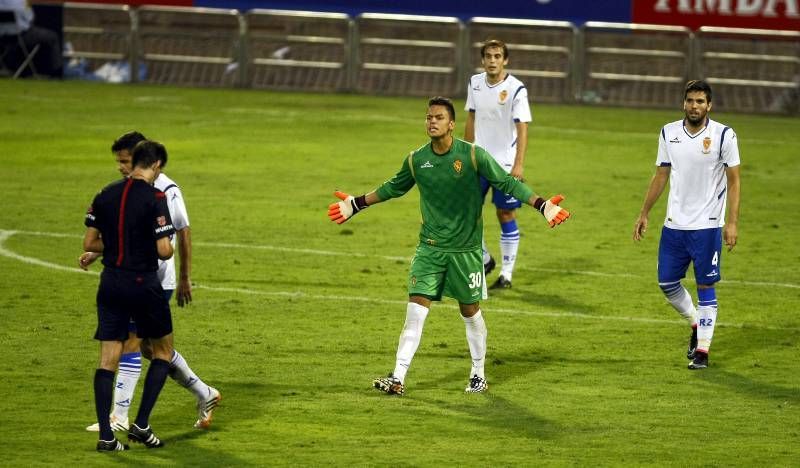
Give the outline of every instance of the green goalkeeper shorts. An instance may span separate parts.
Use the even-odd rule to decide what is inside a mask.
[[[445,252],[431,247],[425,244],[420,244],[411,263],[408,282],[408,290],[409,296],[417,295],[426,297],[435,301],[440,301],[443,295],[456,299],[459,303],[471,304],[487,298],[482,257],[482,251],[480,247],[471,251],[461,252]]]

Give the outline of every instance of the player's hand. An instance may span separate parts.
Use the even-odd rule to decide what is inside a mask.
[[[515,165],[512,169],[509,174],[514,178],[519,181],[524,181],[523,172],[524,172],[522,167],[521,166],[519,167]]]
[[[367,207],[365,206],[361,206],[356,202],[356,198],[351,195],[335,190],[334,195],[342,201],[330,204],[328,210],[328,216],[330,220],[340,224],[344,223],[357,213]]]
[[[648,226],[648,216],[640,215],[635,224],[633,235],[633,241],[639,241],[643,238]]]
[[[738,237],[738,229],[736,224],[726,223],[723,228],[723,236],[724,242],[728,247],[729,252],[733,250],[737,243]]]
[[[91,252],[85,252],[80,255],[78,259],[79,267],[84,270],[88,272],[88,268],[97,258],[101,257],[99,253]]]
[[[551,228],[566,221],[571,216],[570,212],[559,206],[560,202],[564,200],[564,195],[556,195],[547,200],[538,208],[549,224]]]
[[[178,283],[176,293],[178,306],[183,307],[190,304],[192,302],[191,285],[191,281],[188,278],[184,279],[180,279]]]

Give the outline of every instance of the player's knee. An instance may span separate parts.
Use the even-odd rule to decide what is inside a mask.
[[[676,281],[672,282],[659,282],[659,288],[661,289],[665,296],[670,297],[674,295],[681,290],[682,287],[680,281]]]

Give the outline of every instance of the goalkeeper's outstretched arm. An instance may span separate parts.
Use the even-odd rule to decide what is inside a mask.
[[[354,215],[372,205],[382,202],[375,191],[356,197],[340,191],[335,191],[334,194],[341,201],[329,205],[328,212],[328,216],[331,221],[341,224],[353,217]]]
[[[532,206],[544,216],[551,228],[566,221],[571,215],[571,213],[558,205],[566,198],[562,195],[556,195],[548,199],[544,199],[535,194],[533,194],[526,203]]]

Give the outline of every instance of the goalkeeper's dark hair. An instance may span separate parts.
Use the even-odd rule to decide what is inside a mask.
[[[111,151],[114,153],[125,150],[132,152],[136,145],[141,142],[146,140],[146,137],[138,131],[132,131],[122,135],[114,141],[111,147]]]
[[[690,80],[686,85],[685,89],[684,100],[685,100],[689,92],[701,92],[705,93],[707,101],[710,103],[712,100],[712,91],[710,85],[706,82],[702,80]]]
[[[451,100],[445,97],[437,96],[430,99],[428,103],[428,107],[436,105],[440,105],[446,107],[448,110],[449,115],[451,120],[454,121],[456,120],[455,108],[454,107]]]
[[[507,45],[503,41],[496,39],[487,39],[482,45],[480,51],[480,57],[483,58],[485,54],[486,49],[492,47],[501,48],[503,52],[503,58],[508,60],[509,55]]]
[[[157,142],[148,140],[145,140],[138,143],[134,148],[132,154],[132,167],[148,167],[158,161],[161,161],[161,168],[166,166],[168,156],[165,146]]]

